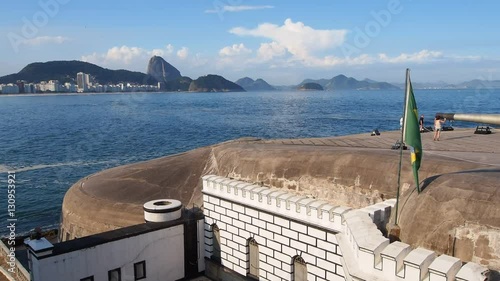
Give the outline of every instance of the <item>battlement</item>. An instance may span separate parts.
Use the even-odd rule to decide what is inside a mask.
[[[210,257],[212,253],[212,230],[210,225],[219,223],[222,240],[222,264],[245,276],[247,272],[245,257],[246,252],[242,250],[240,260],[232,260],[226,249],[234,255],[237,250],[247,246],[241,233],[254,237],[265,250],[272,246],[261,262],[269,259],[276,260],[278,256],[282,259],[279,265],[266,264],[266,266],[277,266],[278,270],[293,274],[289,264],[295,253],[301,253],[308,266],[308,280],[341,280],[349,276],[363,280],[485,280],[488,270],[478,264],[470,263],[463,265],[459,259],[445,255],[437,256],[435,252],[421,248],[413,249],[407,244],[400,242],[391,243],[381,232],[389,221],[392,209],[396,203],[395,198],[360,209],[355,209],[332,205],[327,202],[293,194],[285,190],[266,187],[213,175],[207,175],[202,178],[206,221],[206,256]],[[297,232],[297,235],[284,239],[284,232]],[[273,270],[260,274],[268,274],[262,278],[271,279]],[[230,245],[241,239],[241,245]],[[329,269],[333,263],[334,271],[330,273]]]
[[[282,189],[274,188],[270,188],[240,181],[234,180],[218,176],[208,175],[203,177],[203,193],[212,195],[243,204],[267,211],[272,212],[297,220],[306,222],[338,232],[343,231],[342,215],[350,210],[350,208],[341,206],[335,206],[323,201],[293,194]]]

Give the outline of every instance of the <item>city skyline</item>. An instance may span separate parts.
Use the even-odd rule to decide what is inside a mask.
[[[275,86],[298,83],[305,78],[330,78],[341,73],[361,80],[367,78],[390,82],[404,81],[404,70],[411,67],[413,80],[419,82],[443,81],[451,84],[474,79],[500,80],[500,58],[496,50],[500,43],[500,38],[493,36],[499,23],[495,13],[500,4],[493,1],[456,3],[449,1],[442,2],[397,0],[351,3],[335,1],[294,2],[225,0],[207,1],[150,1],[146,4],[134,3],[88,1],[84,3],[68,0],[31,0],[19,3],[9,2],[3,4],[8,13],[0,30],[4,37],[0,44],[0,76],[15,73],[31,62],[58,60],[82,60],[112,69],[124,69],[145,72],[149,56],[159,55],[179,69],[183,75],[194,78],[211,73],[219,74],[232,81],[245,76],[264,79]]]

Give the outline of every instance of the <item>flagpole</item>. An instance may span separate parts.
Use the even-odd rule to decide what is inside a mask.
[[[406,71],[405,92],[405,96],[403,108],[403,122],[401,132],[400,156],[399,160],[398,175],[398,180],[396,204],[395,225],[398,225],[398,211],[399,207],[400,187],[401,177],[402,163],[402,159],[404,143],[404,134],[406,129],[407,107],[409,92],[409,79],[410,69],[407,68]]]

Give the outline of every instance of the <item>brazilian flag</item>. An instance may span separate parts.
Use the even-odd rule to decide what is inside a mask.
[[[414,96],[412,87],[410,79],[408,77],[408,83],[407,87],[409,92],[407,96],[406,116],[405,125],[405,142],[411,147],[411,162],[414,176],[416,184],[417,190],[420,193],[419,181],[418,176],[418,171],[420,167],[422,155],[422,145],[418,119],[419,117],[417,105]]]

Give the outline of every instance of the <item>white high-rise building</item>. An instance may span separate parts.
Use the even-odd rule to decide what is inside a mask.
[[[79,72],[78,74],[77,72],[77,91],[79,92],[83,92],[87,90],[86,84],[85,81],[85,74],[83,72]]]
[[[88,91],[90,84],[91,86],[90,79],[90,75],[82,72],[78,72],[80,73],[77,73],[77,91],[80,92],[84,92]]]
[[[91,81],[90,76],[89,74],[85,74],[85,82],[87,86],[87,88],[91,86],[92,85]]]

